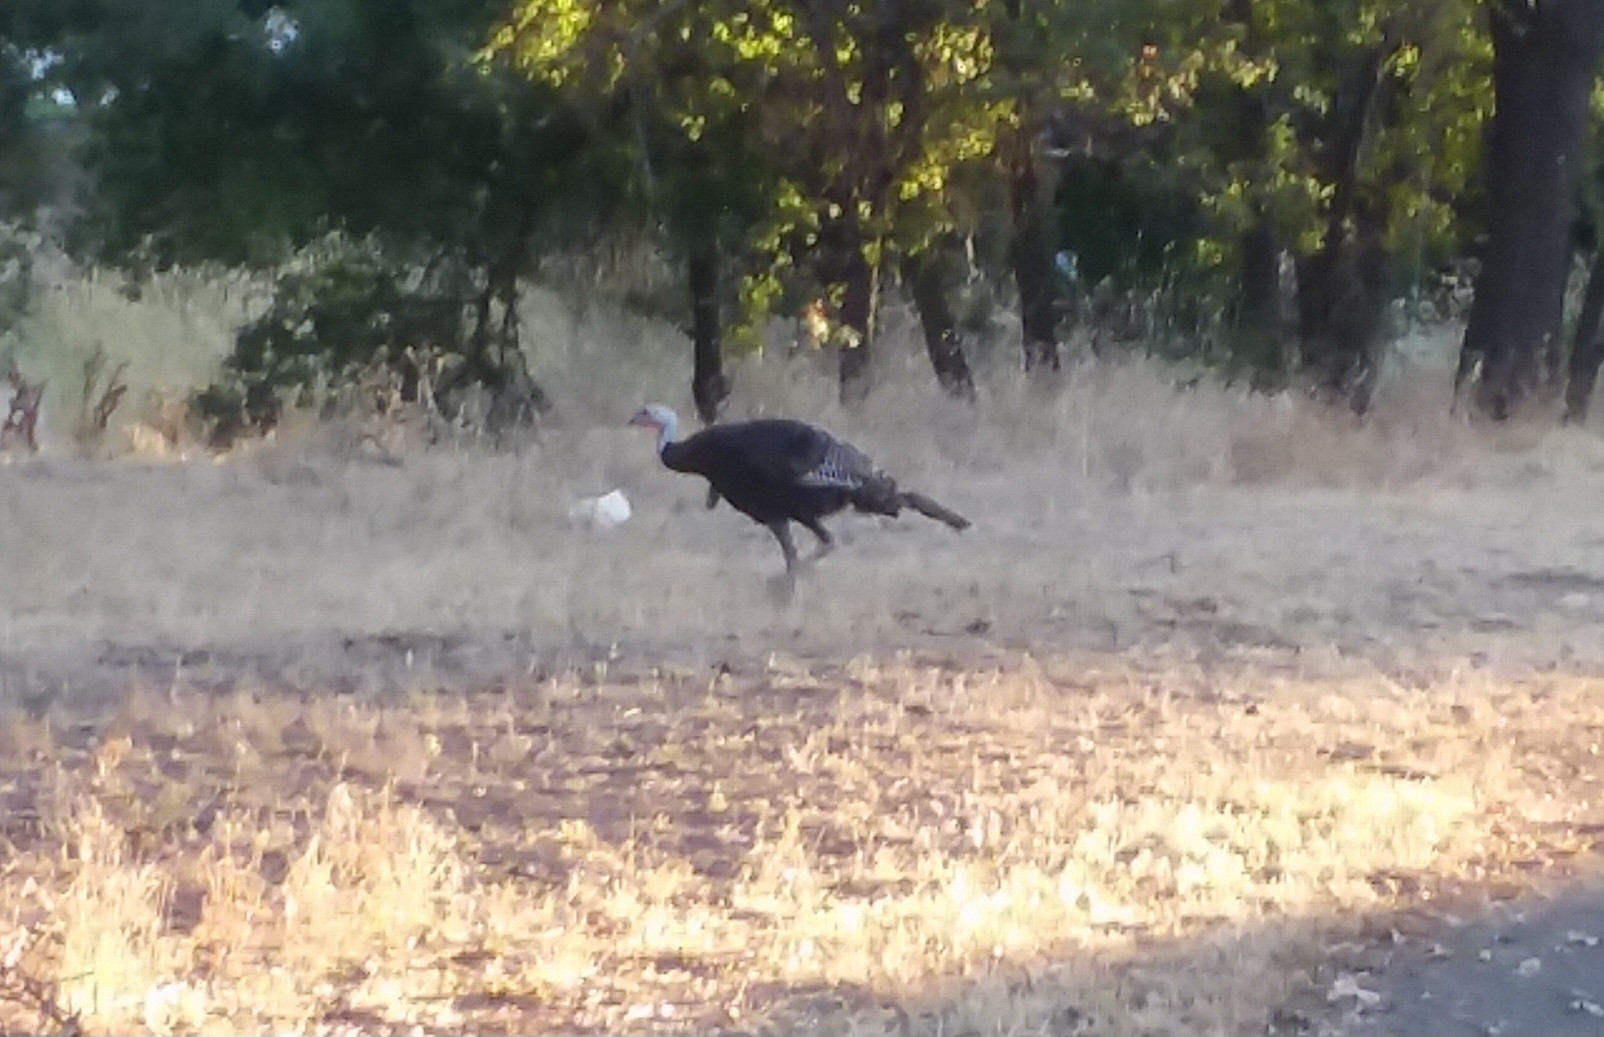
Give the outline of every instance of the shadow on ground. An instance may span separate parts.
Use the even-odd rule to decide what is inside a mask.
[[[1343,1030],[1352,1037],[1403,1037],[1538,1034],[1565,1037],[1604,1035],[1604,882],[1593,879],[1494,905],[1444,921],[1440,926],[1369,951],[1371,973],[1355,978],[1380,999]]]

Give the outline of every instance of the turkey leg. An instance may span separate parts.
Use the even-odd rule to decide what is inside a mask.
[[[816,562],[832,551],[835,546],[834,538],[817,518],[800,520],[805,527],[819,540],[818,548],[808,559],[809,563]]]
[[[775,586],[776,596],[782,601],[789,601],[794,596],[796,584],[796,573],[798,566],[798,557],[788,520],[782,520],[767,525],[780,545],[785,560],[786,572],[780,583]]]

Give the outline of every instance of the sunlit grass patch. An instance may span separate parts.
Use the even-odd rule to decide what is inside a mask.
[[[30,937],[16,964],[93,1031],[372,1029],[687,1031],[774,1026],[840,1033],[893,1022],[915,1032],[1006,1032],[1072,1024],[1100,1033],[1233,1031],[1253,1025],[1311,981],[1322,942],[1373,913],[1426,904],[1443,881],[1485,882],[1586,847],[1604,705],[1596,682],[1553,676],[1512,683],[1449,674],[1410,688],[1379,675],[1139,665],[1104,657],[971,671],[864,661],[839,670],[758,670],[726,677],[555,678],[500,693],[423,695],[392,704],[135,692],[113,720],[81,738],[14,722],[7,740],[32,752],[6,776],[13,802],[15,863],[0,882],[0,910]],[[420,755],[381,775],[377,749],[400,730]]]

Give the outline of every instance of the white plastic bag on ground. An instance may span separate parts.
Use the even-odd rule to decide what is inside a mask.
[[[605,530],[615,528],[628,521],[632,515],[632,508],[622,490],[615,489],[605,495],[581,500],[569,509],[569,519],[573,524]]]

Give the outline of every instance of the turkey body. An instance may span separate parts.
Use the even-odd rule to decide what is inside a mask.
[[[675,419],[671,411],[655,404],[639,413],[634,421],[660,430],[659,454],[665,466],[675,471],[703,476],[710,485],[709,506],[722,497],[731,507],[771,530],[785,555],[787,590],[793,588],[798,561],[789,523],[803,524],[820,542],[820,555],[830,549],[835,541],[820,520],[850,507],[861,512],[896,517],[906,506],[961,531],[970,525],[968,520],[923,495],[905,491],[858,449],[817,427],[792,419],[761,419],[708,427],[680,441],[672,440]]]
[[[781,521],[795,521],[808,526],[853,504],[862,511],[894,515],[895,482],[877,472],[866,456],[809,425],[789,419],[762,419],[707,428],[684,440],[666,444],[660,455],[665,465],[674,471],[705,476],[714,492],[742,514],[765,526]]]

